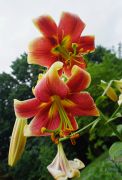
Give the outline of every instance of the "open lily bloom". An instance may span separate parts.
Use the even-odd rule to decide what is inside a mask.
[[[95,51],[94,50],[94,36],[81,36],[81,34],[85,26],[84,22],[77,16],[73,14],[65,12],[62,15],[58,27],[56,24],[54,20],[49,16],[41,16],[38,18],[34,20],[34,23],[39,30],[43,35],[43,37],[40,37],[31,42],[29,46],[28,59],[28,63],[33,64],[38,64],[46,67],[50,67],[54,62],[59,61],[63,62],[64,66],[63,70],[67,76],[71,75],[71,70],[74,64],[82,68],[86,68],[86,64],[83,58],[83,55],[89,52]]]
[[[78,159],[70,160],[70,161],[67,159],[65,154],[61,143],[59,143],[58,146],[58,152],[52,163],[47,167],[48,170],[54,178],[54,179],[59,180],[67,180],[69,178],[78,177],[80,176],[80,172],[79,169],[81,169],[85,167],[84,163]]]
[[[17,118],[15,122],[11,138],[9,151],[8,160],[8,164],[11,166],[15,165],[16,163],[20,158],[24,150],[26,142],[27,137],[24,136],[24,128],[27,123],[27,120],[25,119],[21,119]]]
[[[80,92],[87,88],[90,82],[90,77],[89,73],[75,65],[72,69],[72,75],[65,83],[62,79],[60,75],[59,77],[58,71],[62,69],[64,63],[60,62],[55,62],[50,68],[47,72],[39,81],[35,87],[34,92],[35,98],[29,99],[30,100],[21,101],[15,100],[14,104],[16,116],[20,118],[33,118],[30,123],[30,124],[25,127],[25,136],[33,136],[50,135],[51,132],[58,134],[62,131],[68,131],[70,132],[78,129],[78,126],[74,116],[78,115],[83,116],[98,116],[99,113],[92,98],[89,93],[85,92]]]

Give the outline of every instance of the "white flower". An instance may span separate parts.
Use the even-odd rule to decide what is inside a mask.
[[[74,177],[78,177],[80,176],[80,172],[79,169],[81,169],[85,167],[84,163],[78,159],[70,160],[67,159],[65,154],[61,143],[59,143],[58,146],[58,151],[56,156],[52,162],[47,168],[48,170],[56,180],[68,180],[66,179]]]

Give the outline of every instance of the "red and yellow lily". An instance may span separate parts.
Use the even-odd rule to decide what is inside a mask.
[[[49,67],[54,63],[54,62],[59,61],[63,62],[63,69],[66,75],[69,76],[71,75],[71,70],[74,64],[82,68],[86,67],[85,59],[84,61],[83,55],[89,52],[95,51],[94,50],[94,36],[81,36],[81,34],[85,26],[84,22],[77,16],[73,14],[65,12],[62,15],[58,27],[56,24],[54,20],[49,16],[41,16],[38,18],[34,20],[34,23],[39,30],[43,35],[43,37],[40,37],[31,42],[29,46],[28,59],[28,63],[33,64],[38,64],[42,66]]]
[[[42,136],[49,135],[54,132],[56,134],[60,134],[60,133],[64,134],[68,131],[69,133],[73,131],[78,129],[78,126],[74,116],[98,116],[99,113],[93,100],[89,93],[83,91],[90,85],[90,74],[76,65],[73,66],[72,70],[72,74],[70,78],[65,82],[63,81],[62,76],[60,76],[58,72],[63,68],[63,63],[59,61],[54,63],[43,77],[39,81],[35,87],[33,91],[35,96],[34,98],[28,100],[22,101],[15,100],[14,104],[16,116],[19,118],[33,118],[29,124],[25,126],[25,133],[24,131],[25,136]]]

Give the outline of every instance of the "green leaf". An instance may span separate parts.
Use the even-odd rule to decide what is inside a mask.
[[[108,98],[105,96],[99,96],[96,101],[97,102],[95,102],[97,106],[102,103],[104,103],[102,102]]]
[[[112,145],[109,150],[109,154],[112,159],[113,160],[120,163],[121,162],[122,164],[122,142],[116,142],[113,144]]]
[[[118,124],[120,125],[117,125],[117,130],[120,134],[122,137],[122,124]],[[113,131],[112,136],[116,136],[114,132]]]

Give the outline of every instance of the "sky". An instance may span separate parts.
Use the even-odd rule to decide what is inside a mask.
[[[86,26],[83,32],[83,35],[95,35],[95,45],[101,45],[111,50],[112,45],[117,46],[119,42],[122,42],[122,0],[0,0],[0,73],[4,72],[8,73],[12,72],[10,66],[15,59],[28,50],[28,46],[29,42],[36,38],[40,36],[39,32],[33,24],[32,19],[36,18],[41,15],[45,15],[47,14],[53,17],[58,24],[62,11],[69,12],[76,14],[85,22]]]

